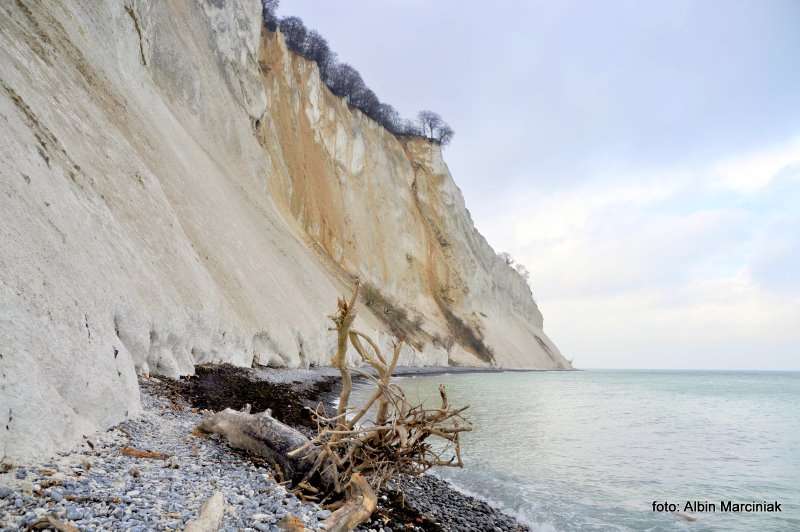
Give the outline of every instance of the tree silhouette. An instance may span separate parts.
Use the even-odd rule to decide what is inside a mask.
[[[287,17],[280,20],[279,28],[285,39],[287,46],[290,50],[294,51],[303,55],[306,39],[308,32],[302,20],[298,17]]]
[[[421,129],[422,135],[442,145],[448,144],[454,135],[453,129],[445,122],[444,122],[439,114],[428,110],[418,112],[418,119]]]
[[[315,30],[312,30],[307,33],[303,48],[302,55],[318,64],[321,72],[325,72],[331,61],[335,61],[335,58],[331,51],[327,41],[324,37]]]
[[[325,81],[330,90],[338,96],[346,97],[349,101],[356,92],[366,87],[359,72],[353,67],[346,63],[337,63],[329,67],[326,72],[327,74]]]
[[[452,139],[455,133],[453,129],[447,124],[442,124],[444,125],[440,126],[435,134],[435,139],[442,145],[448,145]]]
[[[443,123],[441,116],[432,111],[426,110],[418,112],[418,119],[420,123],[423,134],[430,138],[434,138],[434,134],[437,129],[440,128]]]
[[[279,6],[279,0],[262,0],[262,15],[264,23],[268,30],[273,32],[277,30],[278,26],[278,19],[276,13]]]

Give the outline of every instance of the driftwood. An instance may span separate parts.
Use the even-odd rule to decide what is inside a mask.
[[[327,519],[323,523],[326,532],[344,532],[352,530],[361,523],[367,521],[377,507],[377,499],[376,495],[365,478],[357,472],[351,476],[347,489],[346,502]]]
[[[376,491],[396,473],[419,474],[434,466],[462,467],[459,434],[471,430],[471,425],[461,416],[466,407],[455,409],[450,406],[444,386],[440,386],[440,406],[433,408],[409,403],[400,387],[390,381],[398,362],[403,342],[395,341],[390,358],[385,357],[378,346],[369,336],[352,328],[359,287],[358,281],[350,300],[339,299],[337,313],[331,317],[337,333],[337,349],[331,362],[340,371],[342,387],[336,414],[329,415],[321,404],[312,414],[317,424],[317,435],[310,439],[298,431],[271,417],[269,411],[250,415],[249,408],[241,412],[229,409],[210,415],[199,425],[200,431],[223,434],[232,446],[265,457],[286,480],[290,480],[297,493],[308,499],[331,504],[330,508],[338,508],[324,524],[327,530],[343,531],[352,529],[369,518],[376,506]],[[356,409],[350,409],[349,400],[352,389],[352,375],[346,358],[349,343],[373,372],[352,369],[374,384],[376,389],[365,404]],[[432,445],[430,439],[438,439],[441,445]],[[374,420],[367,415],[375,407]]]
[[[169,455],[161,452],[137,449],[132,447],[123,447],[121,451],[122,455],[138,458],[154,459],[163,460],[169,458]]]
[[[318,408],[314,416],[318,425],[318,434],[310,443],[291,452],[290,456],[302,456],[313,453],[316,458],[315,466],[307,475],[312,475],[325,464],[334,474],[336,492],[340,493],[349,481],[352,474],[361,473],[366,477],[371,487],[376,490],[397,473],[420,474],[434,466],[462,467],[459,436],[463,432],[471,430],[471,426],[461,415],[468,407],[456,409],[450,407],[445,388],[440,386],[441,405],[437,408],[427,408],[423,405],[413,405],[408,402],[402,389],[390,380],[398,363],[403,341],[396,341],[390,359],[386,358],[377,344],[368,336],[352,328],[359,287],[357,282],[351,300],[339,299],[337,313],[331,317],[338,335],[337,351],[333,358],[333,364],[342,374],[342,387],[337,414],[333,417],[326,417],[324,409]],[[375,392],[359,409],[350,410],[349,401],[352,382],[345,358],[348,341],[367,365],[371,367],[376,375],[355,370],[375,385]],[[377,408],[373,421],[365,418],[374,404]],[[431,445],[430,438],[437,439],[444,444],[443,448]]]
[[[292,450],[306,446],[310,440],[299,431],[271,417],[269,412],[251,414],[230,409],[225,409],[204,419],[198,427],[202,432],[217,433],[225,436],[231,446],[265,458],[275,467],[279,475],[297,485],[312,467],[317,457],[313,452],[300,457],[291,455]],[[334,489],[334,478],[322,476],[320,480],[325,490]]]
[[[27,528],[29,530],[55,530],[61,532],[79,532],[79,529],[75,526],[67,522],[58,519],[52,515],[46,515],[29,524]]]
[[[202,504],[197,518],[188,522],[183,532],[217,532],[220,528],[223,521],[225,509],[225,500],[222,492],[216,491]]]

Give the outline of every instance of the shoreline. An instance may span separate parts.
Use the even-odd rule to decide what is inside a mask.
[[[339,372],[333,368],[290,369],[242,368],[225,364],[196,367],[196,375],[175,380],[159,376],[139,378],[144,414],[89,437],[81,445],[38,463],[22,464],[0,474],[0,530],[25,528],[52,518],[83,530],[125,529],[135,532],[182,529],[190,519],[196,519],[200,506],[216,489],[222,492],[228,507],[222,529],[227,532],[237,530],[278,531],[281,520],[292,514],[299,518],[308,530],[319,530],[319,523],[329,514],[314,503],[303,503],[285,489],[273,476],[272,468],[259,459],[234,450],[220,436],[199,437],[192,432],[204,415],[204,410],[240,409],[249,403],[255,412],[270,409],[275,417],[310,435],[314,430],[307,410],[322,402],[328,406],[338,396]],[[395,531],[526,531],[528,527],[489,503],[465,493],[448,482],[430,473],[417,477],[396,477],[379,494],[378,508],[370,520],[356,530]],[[417,368],[398,368],[397,377],[484,372],[482,368]],[[126,447],[161,454],[162,458],[151,459],[125,455]],[[365,379],[354,374],[354,380]]]
[[[583,370],[573,368],[565,369],[540,369],[518,368],[507,368],[450,366],[399,366],[395,371],[393,375],[397,377],[414,376],[431,376],[447,374],[495,373],[534,373],[582,371]]]

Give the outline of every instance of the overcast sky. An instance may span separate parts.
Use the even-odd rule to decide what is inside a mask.
[[[658,2],[564,1],[467,2],[463,0],[283,0],[280,15],[296,15],[325,36],[341,59],[354,65],[377,95],[408,117],[425,108],[439,112],[457,132],[445,156],[476,223],[496,251],[508,251],[531,270],[533,292],[545,316],[545,330],[578,367],[713,368],[800,369],[800,2],[792,0]]]

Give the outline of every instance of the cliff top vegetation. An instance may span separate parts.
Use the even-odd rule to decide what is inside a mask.
[[[440,145],[446,145],[453,139],[454,130],[443,120],[439,114],[429,110],[419,111],[416,121],[403,118],[392,105],[380,101],[375,92],[368,87],[359,72],[349,64],[338,60],[338,56],[330,47],[326,39],[317,31],[306,27],[301,18],[291,16],[280,18],[277,14],[279,0],[262,0],[264,26],[271,32],[280,31],[283,35],[288,48],[294,52],[314,62],[318,65],[322,80],[332,93],[345,99],[349,104],[380,124],[388,131],[397,136],[420,137]]]

